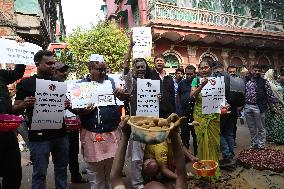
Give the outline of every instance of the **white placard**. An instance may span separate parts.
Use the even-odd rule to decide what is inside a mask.
[[[123,74],[108,74],[108,76],[114,80],[115,84],[115,88],[125,89],[125,81],[122,75]],[[116,101],[117,105],[124,105],[124,102],[120,100],[117,98],[116,97]]]
[[[135,44],[133,48],[133,58],[146,58],[151,57],[152,44],[152,40],[151,27],[135,27],[131,30],[133,31],[132,35],[133,39],[133,41]]]
[[[37,51],[42,50],[42,47],[39,46],[31,43],[26,42],[22,43],[18,43],[14,40],[4,39],[5,38],[0,38],[0,64],[7,63],[21,64],[30,65],[34,65],[34,55],[35,55]]]
[[[35,94],[36,102],[34,108],[31,126],[31,130],[54,129],[61,129],[63,121],[64,113],[64,102],[66,99],[67,86],[66,83],[62,82],[53,81],[40,79],[36,79],[36,90]]]
[[[115,98],[113,92],[112,84],[110,80],[106,80],[102,83],[94,82],[95,85],[93,86],[95,87],[94,92],[94,104],[96,104],[96,106],[101,106],[116,105]]]
[[[121,105],[118,103],[118,99],[115,98],[113,92],[112,84],[110,80],[106,80],[102,83],[94,82],[95,81],[90,82],[72,83],[68,83],[67,91],[67,96],[70,96],[70,100],[72,105],[72,108],[84,108],[91,104],[95,106]]]
[[[84,108],[93,103],[93,97],[94,87],[94,83],[92,82],[83,82],[81,83],[68,83],[67,86],[67,95],[70,101],[71,101],[72,107],[73,109],[78,108]]]
[[[155,116],[159,117],[159,103],[158,94],[160,94],[160,80],[141,79],[137,79],[137,106],[136,115],[139,116]]]
[[[209,77],[208,79],[209,81],[208,82],[203,88],[201,92],[202,96],[202,114],[208,114],[217,113],[221,113],[221,106],[225,106],[225,87],[224,78],[223,76],[221,77]],[[202,78],[199,80],[202,81]]]

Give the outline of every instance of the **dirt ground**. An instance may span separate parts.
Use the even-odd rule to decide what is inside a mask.
[[[188,183],[189,185],[189,189],[284,189],[284,173],[277,173],[269,171],[260,171],[253,169],[246,169],[241,166],[237,166],[235,170],[222,170],[222,176],[220,180],[216,183],[209,183],[208,181],[204,180],[191,179]],[[21,189],[31,189],[32,166],[26,166],[29,159],[29,152],[22,152],[22,165],[23,173],[22,184]],[[249,133],[247,127],[244,125],[238,125],[237,142],[237,148],[235,148],[235,153],[239,154],[241,150],[246,149],[249,144]],[[54,182],[53,165],[50,157],[50,162],[48,170],[47,179],[47,189],[55,189]],[[70,189],[89,189],[91,185],[87,184],[70,184]],[[277,145],[270,144],[266,146],[273,149],[284,150],[284,145],[277,146]],[[85,167],[85,164],[83,160],[81,155],[79,155],[79,158],[81,169]],[[125,170],[126,175],[131,174],[131,170],[126,165]],[[193,172],[191,163],[187,165],[188,172]],[[172,189],[173,183],[166,183],[169,189]],[[125,177],[125,181],[128,183],[128,177]],[[84,175],[85,178],[89,176]],[[131,189],[128,184],[128,188]],[[70,180],[70,174],[69,177]]]

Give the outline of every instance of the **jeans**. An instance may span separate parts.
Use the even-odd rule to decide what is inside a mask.
[[[27,121],[23,121],[25,122],[22,122],[20,126],[17,128],[17,132],[21,135],[28,149],[29,149],[29,145],[28,132]]]
[[[223,159],[232,159],[234,156],[234,133],[235,119],[237,119],[237,117],[231,114],[225,114],[220,116],[220,122],[221,128],[220,126],[221,134],[220,140],[221,144],[221,148]]]
[[[192,135],[193,139],[193,144],[194,154],[196,157],[197,153],[197,140],[195,131],[194,126],[190,123],[192,122],[185,122],[185,123],[181,125],[181,137],[183,145],[188,149],[189,149],[190,143],[189,145],[190,138],[190,134]]]
[[[1,177],[3,178],[2,183],[2,189],[19,189],[21,184],[22,175],[21,160],[20,150],[19,147],[18,140],[15,133],[12,131],[8,131],[10,132],[0,132],[0,181],[1,181]],[[0,184],[0,189],[1,187],[1,183]]]
[[[77,131],[73,131],[68,133],[69,145],[69,168],[71,175],[71,180],[74,179],[81,179],[81,175],[79,171],[79,164],[78,160],[79,148],[79,130]]]
[[[32,189],[46,189],[46,180],[47,170],[49,162],[49,156],[51,152],[54,169],[55,185],[56,189],[68,189],[67,176],[67,168],[69,160],[68,159],[69,149],[69,145],[68,136],[57,138],[45,141],[33,142],[35,141],[30,141],[30,146],[31,154],[33,158],[33,164],[32,185]]]
[[[244,110],[245,116],[250,133],[251,137],[251,147],[256,148],[262,148],[264,147],[266,142],[266,138],[265,119],[265,113],[261,113],[260,110],[257,105],[250,105],[246,104]]]

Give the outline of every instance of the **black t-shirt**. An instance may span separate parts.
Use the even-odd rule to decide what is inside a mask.
[[[57,129],[47,130],[46,129],[42,130],[30,130],[30,128],[32,120],[33,112],[33,108],[26,108],[26,113],[28,120],[27,124],[29,128],[28,137],[30,141],[44,141],[49,140],[55,138],[61,137],[66,135],[66,131],[64,123],[61,129]],[[24,79],[19,83],[17,85],[17,89],[16,96],[15,100],[23,100],[27,97],[33,97],[35,96],[36,86],[36,78],[42,79],[35,75],[28,78]]]

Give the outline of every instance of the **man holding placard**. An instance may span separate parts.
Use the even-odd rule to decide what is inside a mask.
[[[174,82],[171,76],[167,75],[166,71],[164,69],[166,61],[163,55],[158,55],[154,58],[155,68],[151,70],[150,77],[150,79],[155,80],[160,80],[161,92],[161,98],[159,110],[159,117],[166,118],[172,113],[175,113],[175,97]]]
[[[13,109],[14,111],[22,114],[25,110],[29,120],[28,124],[29,130],[28,136],[30,141],[30,145],[31,155],[33,159],[33,167],[32,188],[34,189],[46,187],[46,177],[49,160],[49,155],[51,152],[54,165],[55,183],[57,189],[68,189],[67,178],[68,154],[69,150],[68,139],[66,133],[65,126],[63,122],[64,108],[64,102],[66,91],[66,84],[54,81],[51,81],[54,70],[55,59],[52,52],[41,50],[35,54],[34,58],[37,68],[37,74],[23,80],[18,84],[15,102]]]
[[[21,157],[19,147],[18,140],[14,131],[0,131],[0,178],[3,177],[2,184],[3,189],[16,189],[20,188],[22,175],[21,162]],[[15,70],[0,70],[0,114],[12,114],[12,103],[7,86],[9,84],[13,83],[24,75],[25,65],[20,64],[15,66]]]
[[[91,189],[110,189],[110,173],[113,159],[118,146],[119,134],[117,128],[120,121],[120,117],[119,106],[107,103],[103,100],[112,96],[120,96],[120,92],[115,89],[115,84],[113,79],[109,77],[106,77],[106,73],[107,67],[102,56],[97,54],[92,54],[88,65],[90,74],[90,77],[82,81],[82,83],[89,83],[91,88],[93,88],[90,104],[81,104],[82,108],[69,109],[74,113],[80,116],[80,118],[82,125],[81,136],[82,150],[85,161],[92,167],[94,177],[91,182]],[[76,98],[71,98],[72,108],[75,107],[72,99]],[[70,92],[74,94],[74,90]]]

